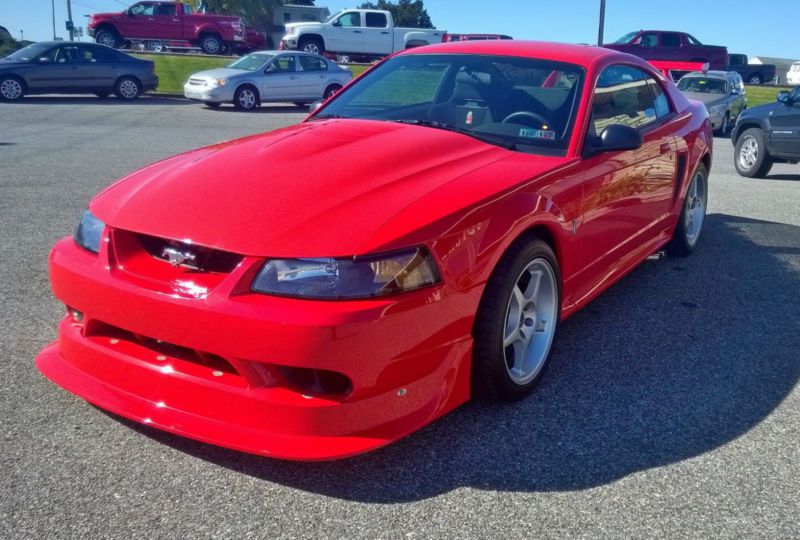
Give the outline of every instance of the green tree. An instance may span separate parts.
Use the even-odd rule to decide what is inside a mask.
[[[386,10],[391,12],[395,25],[403,27],[422,28],[435,28],[425,8],[422,0],[400,0],[396,3],[386,0],[379,0],[375,2],[368,1],[363,3],[358,7],[361,9],[375,9]]]

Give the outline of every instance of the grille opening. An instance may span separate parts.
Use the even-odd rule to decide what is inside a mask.
[[[350,394],[352,390],[352,383],[348,377],[340,373],[334,371],[305,368],[300,368],[285,366],[280,366],[279,370],[287,385],[305,394],[315,396],[326,396],[342,398]]]
[[[138,240],[144,250],[153,257],[166,262],[170,262],[169,258],[164,251],[168,249],[175,250],[187,256],[185,260],[179,266],[199,271],[217,273],[229,273],[235,269],[242,260],[243,256],[232,253],[189,243],[166,239],[143,234],[135,234]]]
[[[152,352],[152,358],[159,356],[164,356],[181,360],[217,371],[233,375],[239,375],[238,371],[226,360],[218,355],[189,348],[133,333],[97,320],[92,320],[87,326],[85,332],[86,337],[98,337],[136,344]]]

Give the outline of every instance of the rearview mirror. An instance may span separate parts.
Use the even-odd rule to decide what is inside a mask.
[[[789,92],[787,91],[780,91],[777,95],[777,101],[788,105],[791,104],[791,96]]]
[[[643,143],[643,137],[639,131],[631,127],[619,124],[612,124],[604,129],[597,141],[591,148],[598,152],[634,150],[640,148]]]

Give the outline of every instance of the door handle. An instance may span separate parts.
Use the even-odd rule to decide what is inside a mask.
[[[391,32],[386,31],[382,31],[381,33],[387,35]]]
[[[352,32],[357,33],[363,33],[359,30],[355,30]]]
[[[671,148],[671,146],[669,143],[665,143],[660,146],[660,154],[662,154],[662,155],[667,153],[670,152]]]

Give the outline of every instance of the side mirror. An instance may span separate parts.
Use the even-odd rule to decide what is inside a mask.
[[[277,71],[277,66],[274,64],[269,64],[271,65],[267,66],[264,72],[266,74],[275,73],[273,72]]]
[[[638,149],[642,146],[643,142],[642,134],[637,130],[628,126],[617,124],[612,124],[604,129],[599,138],[598,142],[592,146],[592,149],[597,152],[621,151]]]
[[[313,102],[309,107],[309,114],[313,114],[315,112],[321,107],[324,102],[324,100],[320,100]]]
[[[791,101],[791,97],[790,92],[786,91],[780,91],[777,95],[777,101],[785,104],[790,105],[792,100]]]
[[[342,25],[342,23],[338,20],[332,22],[332,26],[337,27],[341,27]]]

